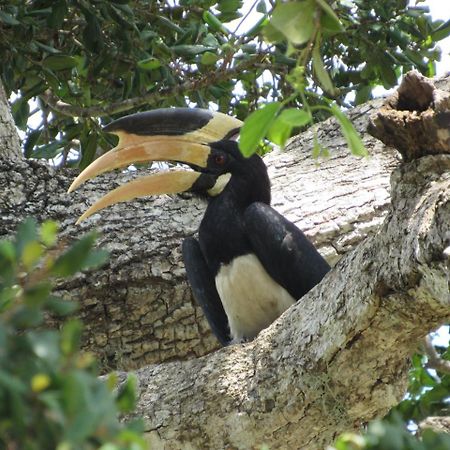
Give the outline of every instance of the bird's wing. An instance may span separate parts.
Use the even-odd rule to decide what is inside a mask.
[[[254,252],[272,278],[283,287],[297,300],[318,284],[331,268],[304,234],[297,227],[268,205],[261,203],[254,203],[245,210],[245,227]]]
[[[229,333],[229,329],[228,320],[218,293],[216,287],[214,278],[209,268],[206,263],[199,244],[197,240],[193,238],[187,238],[183,241],[182,252],[188,279],[190,285],[195,299],[202,309],[210,325],[213,332],[222,345],[228,345],[231,340]]]

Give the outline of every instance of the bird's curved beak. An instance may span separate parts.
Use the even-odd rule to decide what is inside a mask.
[[[119,135],[119,144],[96,160],[80,173],[70,186],[69,193],[76,189],[87,180],[109,171],[135,163],[158,161],[169,161],[185,163],[195,168],[206,168],[211,150],[209,143],[225,139],[236,133],[242,124],[239,120],[220,113],[213,113],[207,110],[183,108],[162,109],[126,116],[108,125],[104,130]],[[200,176],[200,172],[181,170],[171,170],[133,180],[111,191],[95,203],[78,219],[78,223],[100,210],[113,204],[145,196],[178,193],[190,190]]]

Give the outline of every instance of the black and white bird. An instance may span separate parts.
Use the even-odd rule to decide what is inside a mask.
[[[178,169],[161,172],[137,179],[121,186],[101,198],[80,217],[79,221],[110,205],[138,197],[190,191],[208,197],[208,205],[200,225],[198,239],[188,238],[184,240],[182,250],[187,275],[194,297],[202,309],[214,333],[223,345],[252,339],[323,279],[330,267],[302,232],[296,226],[270,207],[270,183],[264,162],[256,153],[247,159],[242,155],[235,140],[229,138],[237,134],[242,123],[238,120],[223,114],[200,109],[178,108],[167,108],[126,116],[106,126],[105,131],[119,136],[119,144],[96,160],[75,179],[69,190],[74,190],[83,182],[104,172],[139,162],[168,161],[186,164],[193,170]]]

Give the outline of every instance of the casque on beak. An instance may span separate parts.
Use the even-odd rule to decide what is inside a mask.
[[[75,190],[84,182],[105,172],[135,163],[158,161],[170,161],[184,163],[196,169],[206,168],[211,150],[209,143],[229,138],[237,132],[243,122],[221,113],[214,113],[207,110],[184,108],[166,108],[127,116],[113,122],[104,128],[105,132],[110,132],[119,136],[119,142],[117,146],[93,162],[81,172],[71,185],[68,192]],[[78,219],[78,223],[100,210],[115,203],[131,200],[135,198],[151,195],[171,194],[189,191],[201,175],[201,172],[182,170],[170,170],[134,180],[116,188],[97,201]]]

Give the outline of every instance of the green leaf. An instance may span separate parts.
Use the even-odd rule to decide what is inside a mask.
[[[316,133],[314,133],[313,143],[312,156],[314,159],[318,159],[320,157],[326,158],[330,157],[330,153],[328,149],[320,144]]]
[[[207,23],[211,30],[217,33],[217,32],[225,34],[228,33],[226,29],[218,18],[208,10],[205,10],[203,14],[203,20]]]
[[[66,145],[65,141],[56,140],[48,144],[43,145],[36,147],[34,151],[32,156],[35,158],[40,158],[49,159],[53,158],[60,153],[61,149]]]
[[[0,308],[1,310],[10,303],[21,288],[16,283],[16,249],[12,242],[4,240],[6,241],[0,241]],[[10,286],[14,286],[11,289]]]
[[[65,0],[60,0],[58,1],[54,1],[52,5],[52,10],[51,14],[48,19],[48,24],[50,28],[56,29],[60,29],[64,21],[64,19],[68,11],[68,7]]]
[[[323,24],[321,20],[322,25],[326,24],[326,26],[329,31],[338,32],[344,31],[344,27],[338,17],[334,11],[325,0],[315,0],[322,10],[326,13],[325,17],[330,20],[326,20]]]
[[[136,389],[137,381],[135,375],[129,374],[127,377],[126,381],[121,388],[117,397],[116,403],[119,409],[122,413],[126,413],[131,412],[135,408],[136,400]]]
[[[29,243],[37,240],[37,221],[33,218],[28,218],[18,226],[18,228],[16,235],[15,245],[16,249],[16,254],[21,258],[24,249]]]
[[[277,117],[272,124],[267,134],[268,139],[275,144],[281,147],[283,147],[291,135],[292,129],[293,128],[289,123],[285,122],[278,117]]]
[[[78,63],[77,59],[71,56],[65,55],[53,55],[49,56],[42,62],[43,66],[49,69],[57,71],[70,69],[76,67]]]
[[[283,110],[279,116],[280,117],[277,118],[293,127],[300,127],[306,125],[312,121],[312,117],[310,113],[304,110],[295,108],[289,108]]]
[[[83,31],[83,40],[85,47],[93,53],[100,53],[104,45],[102,33],[100,25],[98,20],[95,15],[86,10],[85,15],[87,24]]]
[[[60,355],[59,348],[59,339],[58,332],[54,330],[41,330],[37,331],[32,331],[27,335],[27,339],[31,348],[36,356],[41,359],[51,366],[56,366]]]
[[[213,47],[209,47],[201,45],[176,45],[172,47],[171,46],[172,51],[177,55],[182,56],[195,56],[202,53],[209,51],[214,51],[215,49]]]
[[[32,155],[34,147],[38,141],[42,133],[42,130],[34,130],[29,133],[28,134],[26,140],[24,144],[24,154],[26,158],[28,158],[32,157]]]
[[[43,249],[41,244],[37,241],[33,241],[26,244],[23,250],[22,255],[22,262],[26,270],[30,271],[39,261],[43,253]]]
[[[24,130],[26,129],[29,115],[30,111],[28,100],[24,97],[19,98],[12,104],[11,111],[16,125],[19,129]]]
[[[92,129],[87,138],[81,140],[81,149],[82,157],[78,167],[82,170],[88,166],[94,159],[97,148],[98,137],[97,133]]]
[[[262,108],[249,115],[245,121],[243,126],[240,131],[239,148],[244,156],[248,157],[255,153],[258,145],[263,138],[265,137],[281,107],[281,102],[274,102],[266,105]]]
[[[359,105],[366,102],[367,101],[372,98],[372,90],[371,86],[367,85],[361,85],[357,90],[355,100],[355,105]]]
[[[155,70],[161,67],[161,61],[156,58],[152,57],[141,60],[139,61],[138,61],[137,65],[140,69],[144,70],[149,71]]]
[[[280,42],[284,40],[285,38],[284,34],[277,28],[269,22],[264,24],[263,33],[265,39],[270,42]]]
[[[381,78],[385,89],[389,89],[397,84],[397,75],[395,69],[395,61],[392,60],[392,56],[387,52],[384,52],[378,55],[378,60],[379,64],[378,65],[380,72]]]
[[[106,250],[93,250],[88,254],[86,259],[84,263],[83,269],[92,269],[97,268],[105,264],[107,261],[109,257],[109,252]]]
[[[78,309],[78,305],[76,302],[58,298],[54,296],[50,296],[46,303],[46,307],[47,307],[49,311],[59,316],[65,316],[74,313]]]
[[[217,54],[210,52],[205,52],[201,57],[201,64],[206,65],[212,65],[216,63],[219,59],[219,57]]]
[[[73,244],[67,251],[57,258],[53,266],[51,271],[53,275],[64,277],[72,275],[81,270],[94,267],[98,267],[106,261],[108,253],[105,251],[94,251],[93,247],[96,237],[96,233],[89,233]]]
[[[73,354],[78,351],[80,347],[82,331],[83,327],[81,321],[74,319],[66,322],[63,327],[61,331],[61,340],[60,344],[61,350],[65,356]]]
[[[36,45],[46,52],[50,53],[51,54],[59,54],[60,52],[60,50],[56,49],[56,48],[49,45],[44,44],[38,41],[33,41]]]
[[[12,376],[12,374],[0,368],[0,386],[10,391],[21,393],[25,393],[27,391],[27,387],[22,380],[16,378]]]
[[[42,243],[47,247],[52,247],[56,242],[58,229],[59,227],[57,222],[50,220],[46,220],[41,226],[39,232]]]
[[[2,259],[4,261],[15,262],[16,258],[16,250],[12,242],[4,240],[0,241],[0,271],[2,267],[1,264]]]
[[[33,285],[24,290],[24,295],[23,293],[24,300],[29,306],[34,307],[38,306],[43,305],[48,298],[51,290],[51,285],[47,282],[41,282],[41,283]]]
[[[294,108],[290,108],[282,111],[272,124],[267,134],[270,141],[282,147],[283,147],[290,136],[293,128],[303,126],[312,121],[312,117],[308,112]]]
[[[340,124],[342,132],[348,143],[351,153],[356,156],[368,156],[367,150],[364,146],[361,139],[353,126],[351,122],[339,108],[339,107],[334,104],[331,105],[331,110],[334,116],[336,117]]]
[[[320,39],[317,39],[312,53],[312,63],[314,71],[318,79],[321,86],[326,93],[332,96],[336,96],[336,90],[327,71],[324,66],[320,52]]]
[[[13,26],[20,25],[20,22],[17,20],[10,14],[3,11],[0,11],[0,21],[1,21],[8,25]]]
[[[436,42],[444,39],[450,35],[450,20],[447,21],[432,32],[431,35],[432,40]]]
[[[267,12],[266,2],[264,0],[260,0],[257,5],[256,10],[258,12],[262,14],[266,14]]]
[[[287,39],[293,43],[299,45],[306,43],[313,36],[314,30],[314,18],[316,10],[316,4],[314,0],[305,0],[300,2],[278,3],[272,14],[271,24],[287,37]]]

